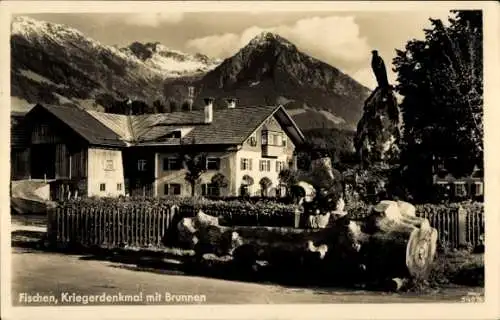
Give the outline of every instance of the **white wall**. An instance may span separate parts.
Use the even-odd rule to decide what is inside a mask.
[[[88,155],[88,196],[113,197],[125,194],[124,174],[123,169],[122,152],[119,150],[114,150],[95,148],[89,148]],[[100,185],[105,183],[105,191],[100,191]],[[110,167],[108,161],[112,161],[112,167]],[[121,190],[118,190],[118,184],[121,184]]]
[[[164,196],[164,188],[165,184],[181,184],[181,196],[191,196],[191,186],[185,179],[186,170],[185,169],[170,171],[163,171],[163,160],[169,157],[178,157],[179,155],[175,153],[157,153],[155,157],[156,161],[155,168],[155,196]],[[216,171],[207,171],[202,174],[196,191],[197,195],[201,195],[201,184],[210,183],[213,176],[218,172],[222,173],[228,180],[228,187],[223,194],[231,194],[232,189],[234,189],[235,166],[234,162],[235,156],[235,152],[229,152],[220,158],[220,170]]]
[[[261,158],[262,153],[257,151],[239,150],[236,154],[236,176],[235,180],[236,184],[236,191],[239,195],[240,187],[242,184],[244,175],[248,175],[253,178],[254,184],[248,188],[251,195],[261,196],[261,188],[259,183],[262,178],[267,177],[273,182],[270,189],[275,188],[279,185],[279,171],[276,171],[276,161],[283,161],[286,168],[289,155],[284,153],[277,158]],[[241,170],[241,158],[252,158],[252,170]],[[260,160],[270,160],[270,171],[260,171]]]

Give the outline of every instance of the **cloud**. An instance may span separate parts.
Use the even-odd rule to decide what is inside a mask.
[[[125,18],[125,22],[130,25],[142,26],[149,27],[157,27],[163,24],[179,24],[183,19],[185,15],[181,12],[168,12],[158,13],[150,12],[152,13],[143,12],[145,13],[131,14],[127,14]]]
[[[370,66],[367,68],[363,68],[356,70],[352,72],[347,72],[352,78],[368,88],[374,90],[377,86],[377,84],[375,76]],[[389,83],[394,85],[397,84],[396,78],[397,75],[388,68],[387,72]]]
[[[264,31],[269,31],[280,35],[297,45],[300,50],[319,59],[336,66],[340,64],[366,62],[370,57],[370,48],[366,38],[361,37],[359,27],[352,16],[331,16],[327,17],[315,17],[298,20],[294,24],[273,26],[268,28],[262,28],[255,26],[246,29],[240,33],[229,33],[213,35],[201,38],[191,39],[186,43],[186,47],[210,56],[224,58],[232,55],[245,45],[255,36]]]
[[[377,84],[375,77],[371,68],[364,68],[356,71],[350,74],[352,78],[372,90],[376,88]]]

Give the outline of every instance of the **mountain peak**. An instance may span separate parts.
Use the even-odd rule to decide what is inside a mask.
[[[282,45],[284,45],[288,47],[295,47],[291,42],[279,35],[268,31],[264,31],[254,37],[249,43],[249,46],[256,46],[267,45],[273,43],[278,43]]]
[[[53,37],[71,37],[80,38],[85,36],[81,32],[73,28],[69,27],[65,25],[47,22],[34,19],[30,17],[24,16],[17,16],[12,19],[11,28],[12,35],[20,35],[28,38],[33,35],[37,36],[42,35],[50,35]]]

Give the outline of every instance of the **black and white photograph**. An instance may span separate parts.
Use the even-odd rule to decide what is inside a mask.
[[[56,314],[72,307],[109,307],[110,317],[122,307],[161,306],[160,314],[167,317],[169,308],[187,310],[212,305],[208,314],[199,309],[200,317],[216,316],[216,305],[248,307],[236,312],[238,317],[251,316],[253,305],[283,306],[340,305],[361,309],[374,304],[421,306],[399,315],[400,319],[415,318],[424,308],[443,305],[477,308],[499,300],[485,289],[499,284],[485,274],[485,259],[492,273],[498,266],[486,257],[486,219],[493,227],[498,211],[494,205],[498,175],[485,159],[495,151],[485,138],[485,130],[493,140],[494,128],[485,128],[487,108],[496,108],[484,93],[497,85],[497,69],[487,61],[499,58],[498,46],[487,47],[493,31],[485,28],[497,15],[488,15],[485,8],[499,9],[492,2],[464,7],[452,2],[440,5],[396,4],[397,10],[365,2],[366,7],[335,7],[335,3],[267,2],[241,2],[242,8],[223,2],[190,3],[144,2],[149,11],[123,9],[129,4],[111,1],[101,10],[75,2],[33,10],[3,3],[8,62],[2,73],[9,82],[2,91],[5,113],[5,146],[9,145],[10,159],[5,156],[5,186],[9,182],[2,213],[2,265],[8,264],[9,283],[2,282],[3,308],[10,304],[9,314],[15,319],[16,310],[54,309]],[[310,309],[308,318],[330,317]],[[463,313],[457,315],[471,319],[480,315]],[[489,252],[496,240],[490,233]]]

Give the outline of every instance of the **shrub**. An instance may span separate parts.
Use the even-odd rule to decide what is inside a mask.
[[[121,197],[119,198],[83,198],[70,200],[58,203],[60,207],[76,209],[91,208],[102,210],[110,210],[119,209],[121,213],[129,213],[136,209],[156,209],[167,208],[175,205],[180,208],[182,216],[186,216],[194,215],[198,210],[202,210],[207,214],[218,217],[222,217],[224,222],[228,224],[258,225],[275,226],[294,226],[296,212],[300,212],[301,208],[298,205],[275,202],[270,199],[266,201],[249,201],[233,199],[219,200],[208,199],[201,197],[163,197],[159,198],[145,197]]]
[[[433,288],[437,288],[450,283],[460,285],[475,286],[484,287],[484,259],[482,255],[472,254],[466,250],[452,250],[438,255],[430,272],[428,280],[424,281],[415,280],[410,283],[407,288],[408,291],[424,291]]]

